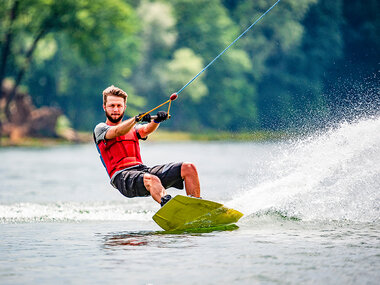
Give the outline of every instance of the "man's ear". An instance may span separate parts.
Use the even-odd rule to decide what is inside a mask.
[[[106,109],[105,105],[103,103],[103,109],[105,112]]]

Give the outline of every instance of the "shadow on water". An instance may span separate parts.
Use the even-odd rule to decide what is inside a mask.
[[[189,240],[189,238],[206,234],[227,231],[232,231],[239,228],[236,224],[222,226],[198,229],[191,229],[179,231],[148,231],[130,232],[112,233],[103,236],[103,248],[108,249],[135,249],[139,247],[153,247],[164,248],[187,247],[191,247],[194,245]]]

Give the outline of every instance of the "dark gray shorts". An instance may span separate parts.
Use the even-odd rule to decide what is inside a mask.
[[[182,162],[177,163],[171,163],[149,167],[143,165],[130,169],[125,170],[120,173],[115,177],[114,182],[117,189],[125,196],[130,198],[135,197],[139,197],[150,196],[149,191],[144,187],[143,177],[145,173],[148,173],[156,176],[160,179],[162,184],[165,189],[172,187],[180,189],[184,189],[183,180],[181,174],[181,170]]]

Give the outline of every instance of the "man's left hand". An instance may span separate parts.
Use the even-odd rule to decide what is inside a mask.
[[[135,121],[138,122],[142,121],[143,122],[150,122],[151,120],[151,115],[149,114],[147,114],[143,117],[141,118],[139,117],[145,113],[140,113],[139,115],[135,116]]]
[[[161,122],[166,120],[168,119],[168,115],[167,113],[163,111],[159,111],[157,114],[155,119],[154,120],[155,123],[161,123]]]

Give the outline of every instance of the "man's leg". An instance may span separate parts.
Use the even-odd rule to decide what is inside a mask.
[[[185,183],[186,194],[194,197],[200,197],[200,184],[197,171],[195,165],[191,163],[185,162],[184,162],[181,167],[181,177],[184,179]]]
[[[165,196],[167,193],[165,189],[162,185],[160,179],[156,176],[151,174],[145,173],[143,177],[144,186],[146,187],[146,188],[150,193],[153,199],[159,203],[161,203],[161,197]]]

